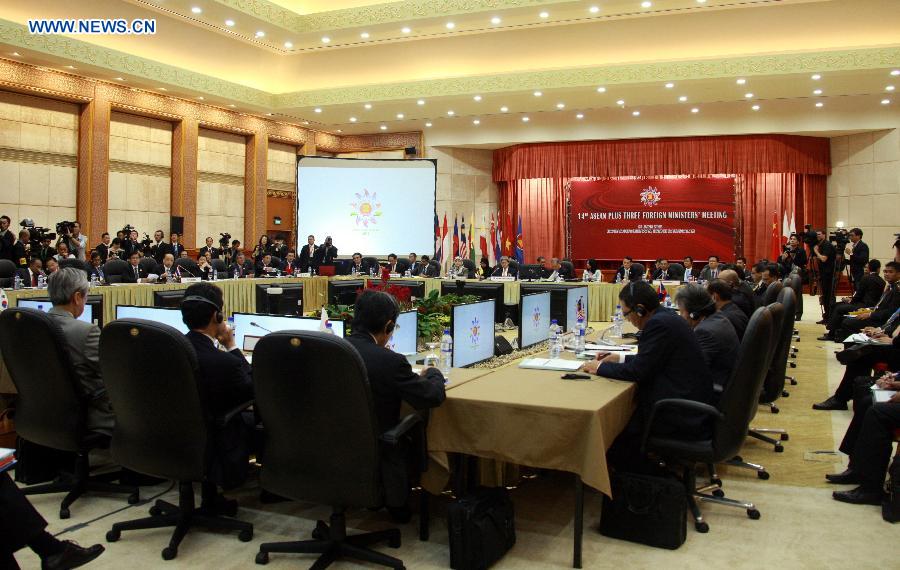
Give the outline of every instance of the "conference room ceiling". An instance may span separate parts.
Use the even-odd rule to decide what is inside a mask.
[[[76,3],[62,0],[32,0],[0,6],[0,57],[157,92],[343,134],[423,130],[429,138],[438,133],[491,132],[495,141],[476,134],[479,144],[498,145],[530,138],[521,129],[542,124],[561,128],[593,124],[601,132],[621,132],[633,123],[659,117],[696,125],[726,108],[733,113],[756,115],[791,112],[821,117],[836,107],[866,106],[896,118],[900,102],[890,87],[900,88],[900,45],[900,2],[891,0],[652,0],[647,8],[638,0],[552,1],[516,0],[410,0],[382,3],[365,0],[95,0]],[[157,18],[157,34],[152,36],[105,35],[29,36],[24,24],[32,18]]]

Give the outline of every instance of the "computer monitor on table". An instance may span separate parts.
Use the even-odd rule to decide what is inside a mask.
[[[551,292],[538,292],[540,293],[523,294],[520,299],[519,312],[518,344],[520,349],[525,348],[549,339]]]
[[[355,279],[351,280],[329,280],[328,285],[328,301],[330,304],[343,305],[354,305],[356,301],[357,292],[365,287],[365,282],[360,279]]]
[[[288,330],[318,331],[320,326],[320,317],[305,317],[282,315],[270,315],[255,313],[233,313],[233,319],[236,345],[243,348],[245,346],[244,337],[249,336],[261,337],[273,332]],[[345,332],[344,321],[340,320],[331,320],[333,332],[340,337],[344,337]]]
[[[102,295],[89,295],[82,315],[77,318],[81,321],[102,326]],[[41,297],[39,298],[31,298],[19,299],[17,302],[17,307],[41,310],[47,313],[53,306],[48,297]]]
[[[302,308],[304,284],[298,281],[279,283],[257,283],[255,287],[256,305],[257,312],[263,314],[290,315],[302,315]],[[280,294],[275,292],[280,290]]]
[[[567,331],[572,331],[576,325],[577,320],[580,316],[584,321],[587,326],[589,316],[588,307],[588,287],[569,287],[566,292],[567,296],[566,305],[566,322],[565,326]]]
[[[452,306],[451,321],[451,335],[453,339],[453,367],[465,367],[491,358],[494,354],[494,337],[495,329],[494,325],[495,299]]]
[[[408,356],[416,354],[417,350],[417,329],[418,313],[415,309],[399,313],[395,328],[389,341],[387,347],[395,352]]]
[[[474,295],[484,300],[491,299],[495,301],[495,312],[493,317],[495,322],[503,322],[506,317],[504,301],[504,282],[491,282],[450,281],[441,281],[441,295],[451,294],[464,295]]]
[[[183,334],[186,334],[189,330],[182,320],[182,316],[180,308],[152,307],[121,305],[116,306],[116,319],[131,318],[141,319],[158,322],[168,325],[176,329]]]
[[[180,309],[182,300],[184,299],[186,289],[180,289],[153,291],[154,305],[156,307],[175,308]]]
[[[539,280],[545,276],[545,269],[543,265],[537,264],[528,264],[526,265],[520,265],[518,276],[519,280]]]

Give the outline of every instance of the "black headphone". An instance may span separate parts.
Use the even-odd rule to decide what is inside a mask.
[[[216,308],[216,322],[220,323],[224,321],[224,316],[222,312],[222,308],[217,304],[211,300],[201,296],[195,295],[191,295],[185,297],[182,302],[184,303],[189,302],[199,302],[208,304]]]
[[[712,301],[707,304],[701,308],[696,311],[692,311],[687,314],[691,320],[698,320],[702,313],[706,311],[711,308],[715,308],[715,302]]]
[[[642,317],[646,315],[646,308],[641,304],[636,304],[632,312],[634,312],[638,317]],[[629,295],[633,300],[633,289],[635,281],[631,281],[629,284]]]

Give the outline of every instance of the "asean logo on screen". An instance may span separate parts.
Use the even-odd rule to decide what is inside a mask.
[[[540,307],[535,307],[533,311],[532,318],[532,326],[534,329],[538,329],[541,323],[541,319],[542,315]]]
[[[356,201],[350,204],[352,209],[350,216],[356,218],[355,222],[358,227],[368,228],[371,225],[376,225],[378,217],[382,216],[382,204],[378,201],[376,192],[369,193],[365,188],[363,193],[355,193]]]
[[[481,327],[480,322],[477,316],[473,317],[469,330],[469,341],[472,349],[479,347],[481,336]]]
[[[661,200],[661,191],[654,187],[650,186],[642,190],[640,194],[641,203],[647,207],[655,207]]]
[[[584,299],[581,295],[576,302],[576,319],[583,319],[586,323],[587,317],[585,310]]]

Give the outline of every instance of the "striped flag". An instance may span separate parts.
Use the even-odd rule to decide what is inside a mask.
[[[469,252],[468,256],[470,260],[474,262],[476,258],[476,247],[474,239],[474,230],[475,222],[474,211],[470,218],[469,233],[468,240]]]
[[[440,224],[438,216],[435,211],[434,218],[434,259],[440,262],[441,260],[441,241]]]
[[[491,250],[490,261],[492,266],[496,264],[500,257],[499,240],[499,224],[495,223],[493,211],[491,214],[490,229]],[[498,216],[498,222],[499,220],[499,214]]]
[[[490,265],[490,256],[487,239],[485,235],[486,223],[486,219],[483,215],[482,220],[482,225],[479,232],[480,236],[479,241],[480,249],[482,257],[488,258]]]
[[[455,213],[454,218],[454,223],[452,243],[452,254],[450,257],[451,262],[454,257],[459,255],[460,247],[459,233],[459,229],[457,216]]]

